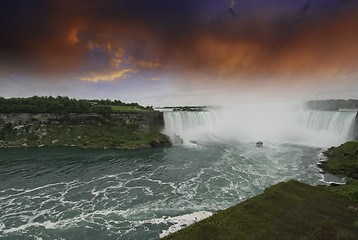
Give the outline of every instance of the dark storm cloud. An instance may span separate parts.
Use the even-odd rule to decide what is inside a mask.
[[[45,0],[21,1],[17,0],[4,2],[0,11],[0,53],[1,75],[16,73],[61,77],[70,76],[83,80],[93,81],[104,80],[111,81],[139,73],[177,71],[198,77],[223,78],[243,77],[255,75],[268,76],[303,73],[316,74],[327,72],[351,71],[357,67],[358,50],[355,41],[358,37],[357,3],[349,0],[316,1],[252,0],[233,1],[175,0],[117,0],[96,1],[92,0]]]
[[[136,0],[108,1],[80,0],[76,1],[66,0],[42,1],[38,0],[32,1],[18,1],[14,0],[1,5],[0,28],[1,33],[0,44],[1,60],[9,71],[33,72],[56,73],[60,74],[94,66],[94,61],[98,62],[95,66],[104,65],[109,61],[114,52],[97,50],[109,44],[114,45],[119,44],[115,48],[126,47],[126,54],[122,57],[137,58],[132,61],[145,60],[153,55],[155,45],[161,45],[174,44],[183,40],[189,32],[193,32],[198,25],[200,14],[200,6],[204,1],[166,1],[162,0],[144,1]],[[92,44],[96,46],[96,50],[88,46]]]
[[[311,1],[307,1],[302,8],[298,11],[297,16],[297,20],[301,20],[301,19],[306,17],[308,12],[311,7]]]

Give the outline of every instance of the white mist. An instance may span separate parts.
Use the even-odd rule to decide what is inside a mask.
[[[237,106],[225,107],[218,109],[212,109],[206,112],[165,112],[165,134],[171,137],[173,142],[177,144],[178,136],[183,140],[184,144],[189,144],[192,142],[213,142],[217,141],[222,142],[258,142],[256,141],[271,142],[289,143],[319,147],[328,147],[340,144],[351,139],[351,134],[356,112],[343,112],[311,111],[302,109],[299,104],[248,104]]]

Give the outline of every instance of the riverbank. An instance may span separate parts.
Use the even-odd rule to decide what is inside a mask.
[[[19,147],[51,147],[72,146],[95,149],[109,149],[113,148],[120,149],[131,149],[162,146],[168,146],[171,144],[167,136],[161,133],[164,123],[162,112],[148,111],[140,113],[131,113],[113,114],[105,116],[97,114],[0,114],[0,148]]]
[[[227,209],[219,212],[208,218],[163,238],[168,239],[353,239],[358,239],[358,187],[357,170],[358,142],[348,142],[338,147],[332,147],[326,151],[327,161],[321,163],[320,167],[326,172],[348,177],[349,179],[346,185],[330,186],[312,186],[295,181],[291,181],[277,184],[266,189],[265,192]]]
[[[358,204],[358,141],[351,141],[341,145],[338,147],[332,147],[326,150],[324,153],[327,158],[327,160],[319,164],[319,166],[323,171],[342,176],[348,179],[347,183],[344,185],[326,186],[322,186],[324,189],[341,194],[345,196]]]
[[[323,154],[327,157],[327,161],[322,162],[318,165],[326,172],[329,172],[333,174],[338,175],[345,176],[351,178],[358,179],[358,141],[351,141],[343,144],[338,147],[332,147],[326,150]]]
[[[357,239],[358,235],[358,205],[352,202],[343,196],[323,189],[294,181],[288,181],[290,182],[280,183],[266,189],[264,193],[258,195],[239,204],[219,212],[208,218],[163,238],[164,240],[173,239],[249,239],[333,239]]]

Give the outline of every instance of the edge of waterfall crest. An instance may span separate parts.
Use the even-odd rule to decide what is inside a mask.
[[[185,111],[168,111],[164,112],[165,127],[164,133],[169,136],[174,145],[185,144],[195,144],[207,142],[227,142],[231,143],[240,142],[255,142],[259,141],[288,143],[313,146],[318,147],[328,147],[342,143],[354,139],[354,130],[356,123],[356,112],[342,111],[319,111],[303,109],[299,107],[286,104],[262,104],[258,105],[248,105],[233,107],[224,107],[195,112]]]

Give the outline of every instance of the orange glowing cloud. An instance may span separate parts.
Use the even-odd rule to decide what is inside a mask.
[[[171,1],[161,0],[153,2],[147,1],[138,2],[129,0],[115,1],[71,0],[57,1],[43,3],[47,14],[44,19],[34,17],[39,16],[40,9],[34,7],[29,14],[11,22],[11,27],[3,27],[2,38],[0,42],[2,72],[23,74],[32,75],[43,74],[44,78],[56,76],[60,79],[73,79],[92,82],[105,81],[114,81],[126,78],[139,76],[146,79],[159,80],[150,76],[175,75],[174,79],[179,82],[190,81],[205,82],[234,82],[263,81],[259,79],[284,79],[288,80],[300,78],[330,78],[344,74],[358,74],[358,4],[351,0],[332,0],[330,4],[325,1],[280,1],[244,0],[237,2],[233,0],[219,1]]]
[[[141,60],[137,62],[138,65],[145,68],[158,68],[163,65],[161,64],[157,61],[147,61]]]
[[[137,73],[137,71],[132,69],[124,69],[122,70],[113,72],[108,74],[98,73],[90,73],[90,76],[88,77],[76,77],[76,79],[83,81],[87,81],[96,83],[100,81],[108,81],[106,82],[114,81],[122,79],[125,79],[131,75],[128,73]]]
[[[323,79],[353,73],[358,73],[358,46],[355,41],[358,37],[358,14],[354,11],[348,11],[343,15],[313,21],[309,18],[301,22],[292,22],[290,28],[282,28],[287,32],[281,32],[279,28],[268,19],[266,23],[261,17],[251,22],[254,33],[247,34],[245,28],[239,24],[236,32],[223,29],[217,30],[219,34],[214,35],[209,32],[199,34],[194,41],[185,45],[176,52],[176,60],[181,63],[183,68],[192,75],[194,75],[193,79],[203,79],[219,81],[252,81],[252,79],[284,79],[284,81],[291,81],[298,78]],[[170,56],[166,59],[162,57],[164,62],[171,60]]]
[[[68,38],[69,42],[73,45],[79,42],[79,40],[77,36],[78,32],[78,29],[71,29],[69,33]]]

